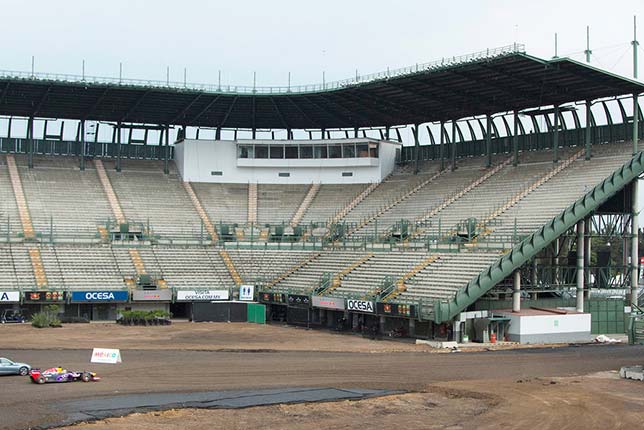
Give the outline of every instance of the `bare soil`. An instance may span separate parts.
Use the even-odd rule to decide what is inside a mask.
[[[36,385],[21,377],[0,377],[0,428],[16,430],[59,421],[62,416],[47,406],[59,401],[132,393],[179,392],[295,387],[377,388],[405,390],[408,394],[359,401],[271,406],[232,410],[186,409],[140,414],[70,427],[76,429],[144,429],[155,428],[196,430],[216,428],[273,428],[296,429],[385,428],[397,426],[406,429],[445,428],[540,428],[549,429],[640,428],[644,418],[644,383],[620,380],[613,371],[624,365],[643,364],[644,347],[619,345],[599,345],[431,355],[429,346],[391,341],[374,341],[356,336],[289,327],[240,324],[181,323],[166,327],[124,327],[113,324],[84,324],[41,330],[25,325],[0,327],[0,355],[41,367],[61,365],[70,369],[92,369],[103,377],[102,382]],[[124,363],[116,365],[88,364],[92,347],[121,348]]]

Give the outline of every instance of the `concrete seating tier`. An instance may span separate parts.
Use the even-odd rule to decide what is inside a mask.
[[[251,284],[257,281],[264,283],[268,282],[286,272],[295,265],[308,259],[313,253],[309,251],[277,251],[257,249],[249,250],[229,250],[227,251],[243,281]]]
[[[301,225],[308,224],[312,222],[324,222],[331,218],[339,210],[348,204],[360,193],[365,189],[366,184],[322,184],[316,196],[311,203],[308,209],[304,215],[300,223]]]
[[[311,185],[293,184],[283,184],[279,185],[271,184],[258,184],[258,223],[262,224],[269,223],[279,223],[283,222],[288,224],[304,198],[310,186]]]
[[[246,224],[247,220],[248,204],[248,184],[226,184],[204,183],[191,183],[195,192],[215,227],[221,222],[226,223],[231,223]]]

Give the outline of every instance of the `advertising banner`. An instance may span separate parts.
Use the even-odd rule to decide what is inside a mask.
[[[264,292],[260,293],[260,300],[261,302],[270,303],[285,303],[286,301],[286,295],[283,293],[275,293]]]
[[[308,307],[310,304],[310,300],[309,296],[305,295],[297,295],[289,294],[288,297],[288,302],[289,306],[304,306]]]
[[[229,300],[229,290],[177,290],[177,301],[222,301]]]
[[[109,290],[107,291],[75,291],[71,292],[71,302],[127,302],[129,298],[129,292],[121,290]]]
[[[243,301],[253,301],[254,299],[254,292],[255,286],[253,285],[242,285],[241,284],[240,289],[239,299]]]
[[[133,291],[132,296],[133,301],[172,301],[172,290],[168,289],[164,290],[137,290]]]
[[[375,313],[375,309],[374,302],[361,300],[353,300],[351,299],[347,301],[347,309],[350,311],[369,313]]]
[[[34,291],[30,292],[25,292],[24,298],[26,302],[47,303],[57,303],[64,302],[66,298],[66,293],[63,291]]]
[[[325,297],[319,296],[312,296],[312,303],[314,307],[330,309],[339,310],[345,310],[345,302],[344,298]]]
[[[377,305],[377,310],[378,314],[406,317],[412,317],[412,318],[417,316],[417,311],[415,305],[400,304],[390,303],[382,303],[380,301]]]
[[[111,364],[121,363],[122,361],[119,349],[94,348],[92,354],[90,362],[94,363],[98,363]]]
[[[20,299],[20,292],[18,291],[0,291],[0,303],[18,303]]]

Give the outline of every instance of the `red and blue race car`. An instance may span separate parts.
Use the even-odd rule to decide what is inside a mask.
[[[86,382],[95,381],[99,381],[100,377],[96,373],[87,371],[75,372],[77,371],[69,371],[61,367],[57,367],[55,368],[50,368],[43,371],[39,369],[32,369],[29,374],[32,382],[39,384],[59,382],[74,382],[81,381]]]

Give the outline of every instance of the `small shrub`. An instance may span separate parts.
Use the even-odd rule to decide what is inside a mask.
[[[32,326],[37,328],[56,327],[62,327],[62,323],[58,317],[59,306],[54,304],[52,305],[45,306],[43,311],[37,313],[32,316]]]

